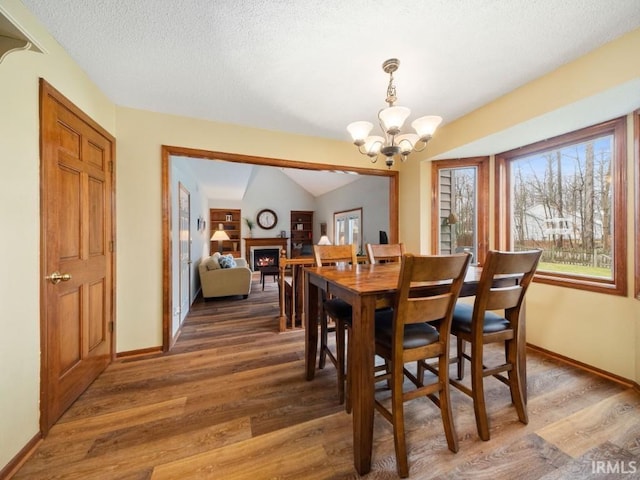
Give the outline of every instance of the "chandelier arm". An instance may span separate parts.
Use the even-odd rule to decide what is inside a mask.
[[[420,152],[426,149],[427,144],[428,143],[419,139],[415,144],[413,148],[413,151],[418,152]],[[418,144],[421,143],[423,147],[419,148],[418,149]]]
[[[358,150],[360,154],[370,157],[371,163],[376,163],[378,159],[379,153],[373,156],[370,154],[365,150],[363,150],[363,147],[366,145],[362,144],[364,145],[358,146]]]

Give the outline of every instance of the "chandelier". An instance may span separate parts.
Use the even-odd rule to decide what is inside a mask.
[[[415,133],[400,133],[404,123],[411,113],[410,108],[394,105],[397,99],[395,86],[393,82],[393,74],[399,67],[399,59],[390,59],[383,62],[382,69],[390,75],[386,100],[388,107],[381,109],[378,113],[379,124],[385,136],[369,135],[374,125],[367,121],[357,121],[347,125],[347,130],[351,135],[354,143],[359,149],[360,153],[369,156],[372,163],[376,162],[380,153],[384,156],[386,165],[390,168],[394,163],[394,158],[398,157],[404,162],[412,151],[423,151],[426,147],[426,143],[431,139],[434,132],[442,121],[442,116],[425,116],[418,118],[411,123]]]

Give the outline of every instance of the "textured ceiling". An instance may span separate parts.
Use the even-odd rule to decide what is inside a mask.
[[[399,104],[412,108],[411,119],[424,114],[439,114],[447,123],[633,29],[640,27],[640,0],[254,0],[22,0],[105,93],[118,105],[269,129],[347,140],[346,124],[359,119],[375,121],[377,110],[383,107],[388,77],[380,68],[385,58],[398,57],[402,63],[395,77]]]
[[[388,77],[381,69],[382,62],[389,58],[400,58],[400,69],[394,74],[399,104],[413,109],[409,120],[429,113],[443,116],[445,124],[540,76],[640,26],[640,0],[201,0],[22,0],[31,11],[114,103],[122,106],[281,131],[349,141],[345,126],[354,120],[368,120],[375,124],[378,110],[384,107]],[[208,163],[191,159],[203,187],[218,196],[224,188],[225,198],[243,198],[250,169]],[[568,116],[582,121],[575,129],[640,106],[639,87],[635,84],[616,94],[621,98],[602,97]],[[523,144],[523,131],[554,135],[554,118],[541,118],[524,127],[490,140],[490,151],[482,141],[450,153],[462,156],[486,154]],[[290,170],[286,174],[314,195],[320,195],[356,179],[351,175]],[[225,178],[238,179],[232,187]]]

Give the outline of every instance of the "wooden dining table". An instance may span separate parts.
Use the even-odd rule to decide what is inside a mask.
[[[360,476],[370,472],[373,435],[374,405],[375,309],[392,305],[396,294],[400,269],[400,263],[388,263],[386,264],[363,264],[338,266],[304,267],[305,300],[304,304],[305,334],[305,358],[306,380],[314,379],[317,353],[320,290],[343,300],[352,305],[352,330],[351,357],[352,364],[349,371],[352,376],[352,408],[354,465]],[[475,295],[481,274],[481,267],[469,266],[460,296],[471,296]],[[515,278],[505,278],[501,281],[506,285],[515,283]],[[524,356],[521,361],[522,377],[526,379]],[[437,290],[438,285],[421,286]],[[524,353],[524,346],[518,349]],[[525,328],[522,320],[520,328]]]

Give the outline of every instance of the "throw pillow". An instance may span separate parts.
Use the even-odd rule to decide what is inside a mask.
[[[205,263],[207,270],[213,270],[220,269],[219,259],[219,255],[213,255],[206,260]]]
[[[224,255],[220,256],[219,261],[220,267],[224,269],[227,268],[233,268],[237,266],[237,265],[232,255],[228,254],[229,255]]]

